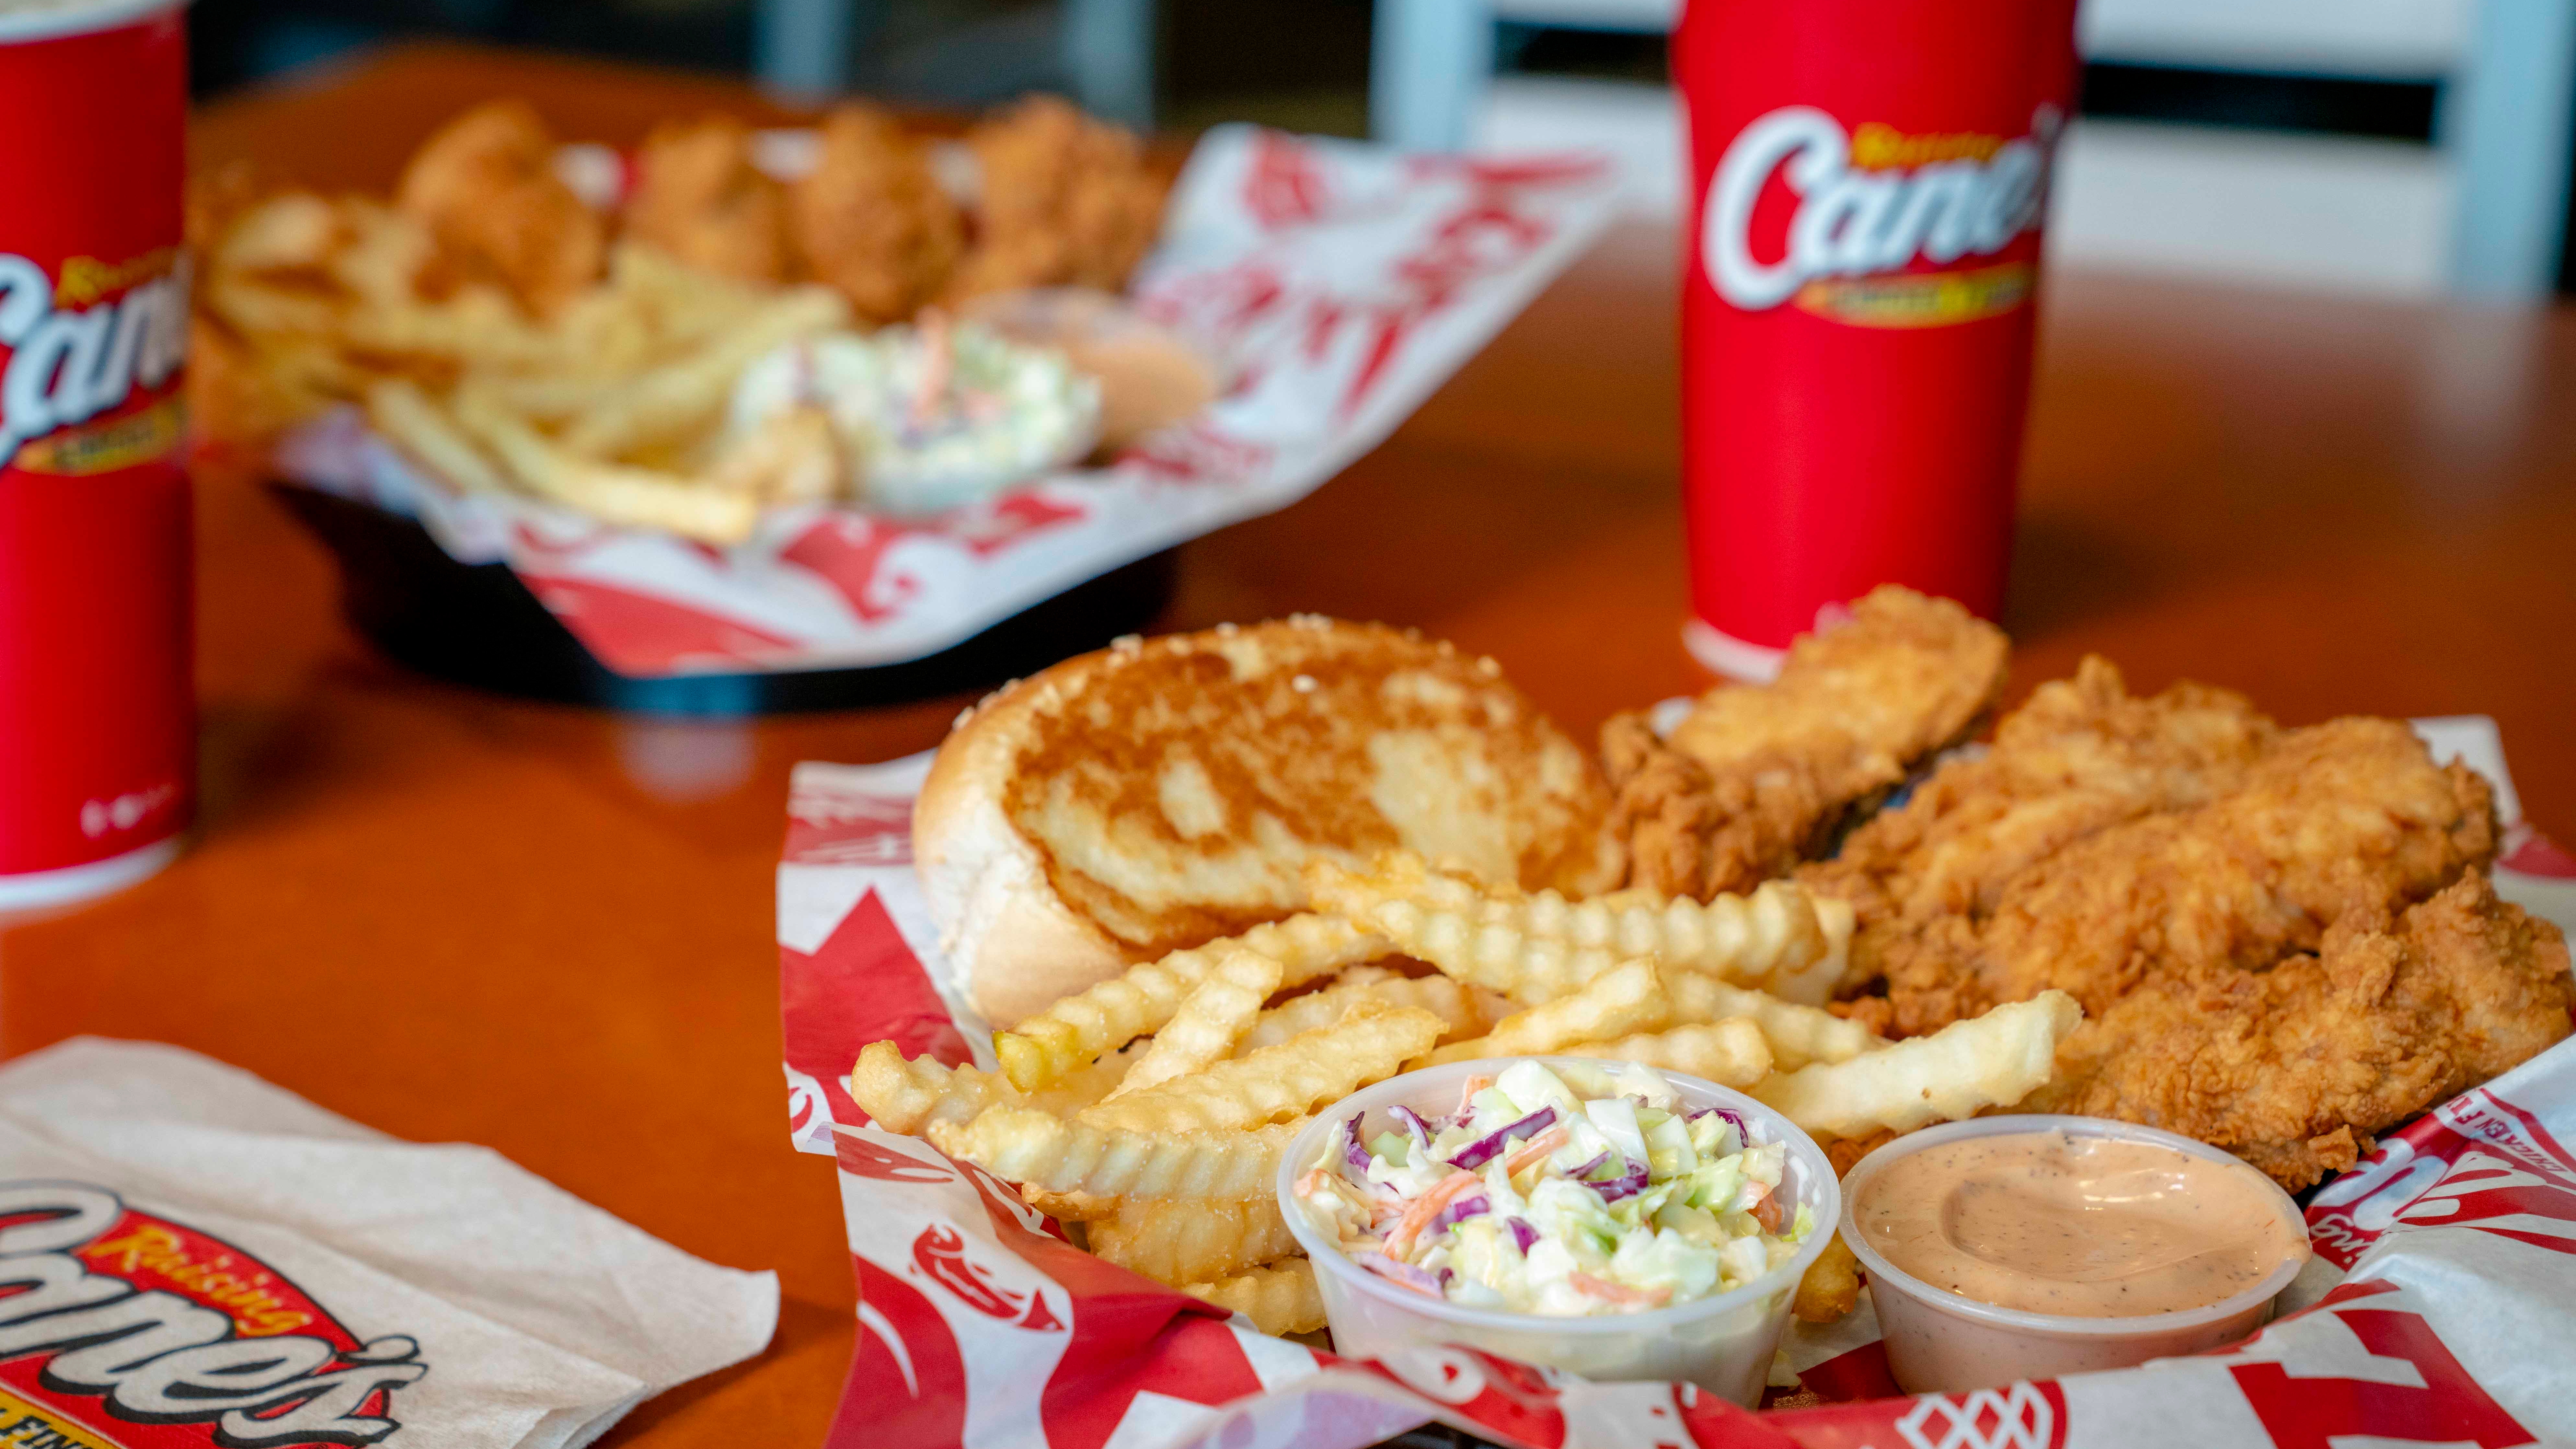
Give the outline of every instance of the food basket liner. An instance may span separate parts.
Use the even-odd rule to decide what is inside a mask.
[[[435,485],[348,408],[316,420],[281,443],[276,466],[290,480],[414,517],[450,556],[467,565],[503,561],[603,665],[630,678],[875,666],[921,658],[954,645],[1078,583],[1215,529],[1292,504],[1379,443],[1597,237],[1619,208],[1615,169],[1597,153],[1511,157],[1427,156],[1234,124],[1207,132],[1174,184],[1159,242],[1130,284],[1142,312],[1193,341],[1221,363],[1230,389],[1197,417],[1141,441],[1104,468],[1062,471],[1013,488],[987,502],[923,518],[897,519],[846,508],[777,509],[747,544],[723,551],[660,532],[610,526],[538,501],[459,494]]]
[[[953,1449],[957,1447],[1356,1449],[1434,1421],[1504,1444],[1625,1449],[1693,1445],[1933,1449],[2326,1448],[2331,1444],[2576,1442],[2576,1038],[2417,1119],[2315,1195],[2307,1215],[2316,1254],[2267,1330],[2231,1349],[2134,1368],[1957,1395],[1902,1396],[1889,1377],[1865,1290],[1859,1311],[1827,1328],[1795,1324],[1782,1355],[1804,1382],[1797,1406],[1753,1414],[1682,1383],[1596,1383],[1455,1346],[1363,1362],[1261,1334],[1217,1309],[1073,1249],[1006,1184],[915,1139],[870,1128],[846,1092],[846,1074],[864,1043],[891,1038],[907,1053],[992,1067],[988,1030],[958,995],[911,862],[911,811],[932,758],[927,753],[875,766],[799,765],[777,885],[788,1126],[797,1149],[835,1156],[860,1304],[855,1360],[829,1444],[835,1449]],[[2576,862],[2522,821],[2492,720],[2459,717],[2416,722],[2439,759],[2461,758],[2495,782],[2508,846],[2494,873],[2499,891],[2576,933]]]

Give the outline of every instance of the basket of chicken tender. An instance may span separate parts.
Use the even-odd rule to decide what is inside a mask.
[[[1428,158],[1238,126],[1211,131],[1181,161],[1059,100],[1036,96],[943,137],[866,103],[845,103],[809,127],[757,130],[723,116],[671,118],[628,152],[557,134],[524,102],[471,108],[422,141],[390,195],[328,195],[229,173],[205,179],[194,198],[196,416],[216,447],[250,455],[341,558],[350,613],[394,655],[434,672],[526,693],[671,709],[795,707],[983,685],[1107,641],[1160,607],[1175,544],[1297,500],[1379,441],[1590,241],[1613,213],[1616,180],[1601,157]]]
[[[2101,658],[2006,705],[2007,640],[1949,602],[1883,588],[1792,649],[1778,679],[1613,715],[1594,747],[1563,732],[1488,659],[1397,629],[1310,617],[1113,644],[1003,688],[965,713],[936,752],[877,765],[798,767],[777,894],[786,1070],[794,1145],[836,1158],[861,1308],[836,1445],[1374,1445],[1427,1425],[1503,1445],[2294,1446],[2340,1441],[2536,1444],[2576,1433],[2576,1096],[2564,857],[2522,821],[2490,721],[2348,718],[2288,728],[2231,691],[2188,683],[2140,696]]]

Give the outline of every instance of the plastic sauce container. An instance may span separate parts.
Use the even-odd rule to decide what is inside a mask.
[[[2057,1115],[2014,1115],[1953,1122],[1900,1137],[1857,1163],[1843,1181],[1840,1233],[1867,1273],[1892,1377],[1908,1393],[1956,1393],[2023,1380],[2132,1366],[2155,1358],[2196,1353],[2240,1340],[2268,1321],[2274,1300],[2296,1276],[2309,1254],[2296,1251],[2254,1286],[2203,1308],[2124,1317],[2054,1315],[1996,1306],[1946,1291],[1894,1267],[1858,1230],[1855,1206],[1867,1200],[1872,1182],[1898,1160],[1941,1144],[1981,1136],[2050,1132],[2155,1145],[2192,1157],[2226,1164],[2257,1179],[2274,1200],[2294,1243],[2307,1243],[2304,1217],[2292,1199],[2262,1174],[2227,1152],[2175,1134],[2120,1121]]]
[[[1369,1113],[1362,1137],[1400,1128],[1385,1111],[1398,1103],[1432,1116],[1454,1109],[1467,1077],[1496,1074],[1518,1060],[1615,1068],[1623,1064],[1560,1055],[1451,1063],[1408,1073],[1367,1088],[1322,1111],[1289,1144],[1275,1189],[1290,1230],[1311,1259],[1337,1353],[1399,1362],[1408,1351],[1455,1344],[1600,1380],[1684,1380],[1750,1408],[1760,1398],[1786,1326],[1795,1289],[1841,1219],[1841,1194],[1829,1161],[1813,1140],[1781,1115],[1740,1093],[1682,1073],[1657,1069],[1690,1108],[1725,1107],[1788,1148],[1783,1184],[1789,1205],[1809,1207],[1817,1227],[1793,1256],[1765,1275],[1730,1292],[1634,1314],[1567,1317],[1470,1308],[1402,1288],[1357,1266],[1310,1219],[1293,1183],[1312,1165],[1341,1121],[1356,1112]]]

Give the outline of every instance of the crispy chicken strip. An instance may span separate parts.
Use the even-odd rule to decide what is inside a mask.
[[[653,128],[635,158],[635,185],[624,210],[625,233],[700,269],[751,281],[775,283],[786,278],[788,255],[785,189],[753,165],[750,129],[733,117],[711,116],[695,121],[666,121]]]
[[[931,173],[926,148],[886,111],[853,101],[837,107],[823,120],[817,168],[792,187],[789,211],[792,242],[811,276],[840,290],[863,318],[880,323],[908,319],[946,283],[964,242],[958,210]]]
[[[442,258],[463,278],[498,280],[534,315],[550,316],[599,277],[605,258],[605,228],[601,217],[554,174],[555,141],[532,107],[520,100],[494,100],[463,113],[433,135],[408,162],[397,191],[398,208],[424,223],[438,242]]]
[[[2289,732],[2248,767],[2235,789],[2195,808],[2145,816],[2099,830],[2009,875],[1995,891],[1992,907],[1906,921],[1878,943],[1897,1032],[1911,1035],[2052,988],[2068,990],[2095,1016],[2145,981],[2264,969],[2289,953],[2315,950],[2327,926],[2356,912],[2389,912],[2423,900],[2494,857],[2496,829],[2490,788],[2464,766],[2437,767],[2420,741],[2398,720],[2347,718]]]
[[[1823,847],[1849,812],[1900,784],[1915,763],[1970,734],[2003,688],[2009,649],[2003,634],[1955,604],[1890,585],[1858,600],[1847,623],[1797,640],[1777,682],[1766,686],[1727,686],[1703,696],[1667,742],[1657,742],[1642,715],[1616,717],[1603,730],[1603,752],[1619,796],[1612,826],[1628,841],[1633,883],[1698,898],[1748,890]]]
[[[1059,98],[1034,95],[978,126],[968,137],[981,173],[975,245],[950,285],[952,301],[1019,287],[1070,285],[1119,291],[1159,231],[1165,184],[1145,163],[1136,137],[1122,128],[1090,118]]]
[[[2387,912],[2356,908],[2325,933],[2318,955],[2293,957],[2268,971],[2157,978],[2087,1020],[2060,1046],[2060,1078],[2024,1103],[2023,1110],[2115,1117],[2173,1130],[2232,1150],[2294,1191],[2353,1164],[2371,1137],[2421,1110],[2518,1064],[2569,1034],[2571,994],[2568,947],[2558,928],[2496,898],[2483,871],[2476,871],[2391,921]]]
[[[2001,722],[1988,749],[1947,762],[1915,788],[1902,807],[1882,813],[1851,833],[1835,858],[1800,870],[1802,882],[1852,901],[1860,913],[1852,985],[1881,973],[1880,948],[1907,923],[1952,913],[1987,914],[2017,873],[2097,831],[2144,816],[2203,804],[2233,789],[2280,731],[2238,694],[2185,682],[2147,699],[2129,695],[2115,665],[2088,655],[2072,678],[2045,683]]]

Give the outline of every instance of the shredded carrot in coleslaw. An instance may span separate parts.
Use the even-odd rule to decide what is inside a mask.
[[[1671,1294],[1669,1288],[1638,1289],[1608,1281],[1578,1270],[1567,1274],[1567,1281],[1579,1290],[1609,1302],[1625,1305],[1660,1306],[1669,1300]]]
[[[1481,1185],[1482,1179],[1474,1172],[1460,1171],[1447,1178],[1407,1205],[1396,1227],[1387,1236],[1389,1256],[1399,1255],[1440,1211],[1464,1191]]]

